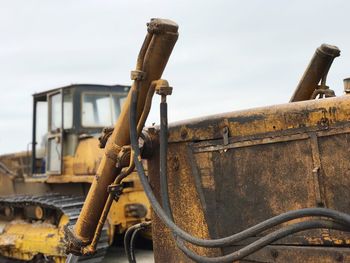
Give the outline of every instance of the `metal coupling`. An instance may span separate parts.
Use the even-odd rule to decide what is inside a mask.
[[[120,168],[127,167],[129,164],[130,163],[131,147],[130,145],[126,145],[126,146],[121,147],[121,149],[118,154],[116,161],[116,168]]]
[[[172,92],[173,88],[169,86],[169,85],[168,81],[163,79],[158,79],[160,80],[155,81],[155,90],[157,94],[162,96],[162,98],[172,94]]]
[[[330,87],[325,85],[321,85],[316,89],[315,89],[311,97],[311,99],[316,99],[317,95],[320,98],[326,97],[324,98],[334,97],[336,96],[334,91],[333,90],[329,88]]]
[[[84,242],[79,238],[76,235],[74,229],[74,225],[66,225],[64,228],[65,239],[66,247],[65,246],[66,249],[65,253],[68,254],[72,254],[78,256],[84,255],[83,254],[83,249],[87,244],[88,246],[88,242]]]
[[[139,80],[137,81],[144,80],[146,77],[146,72],[139,70],[134,70],[132,71],[131,72],[131,80]]]
[[[120,196],[122,195],[124,187],[124,184],[122,183],[120,184],[112,184],[108,186],[107,191],[109,193],[113,195],[113,199],[116,201],[118,201]]]
[[[103,149],[104,148],[105,148],[107,142],[109,137],[111,136],[114,130],[114,127],[107,127],[103,128],[102,132],[98,139],[99,141],[99,148]]]

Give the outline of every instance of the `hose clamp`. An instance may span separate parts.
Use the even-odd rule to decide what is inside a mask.
[[[112,184],[107,187],[107,191],[108,193],[113,195],[113,199],[116,201],[118,201],[120,196],[122,195],[124,187],[123,183],[119,184]]]

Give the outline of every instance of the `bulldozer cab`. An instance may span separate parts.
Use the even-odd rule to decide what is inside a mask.
[[[126,97],[130,87],[119,85],[110,86],[98,85],[72,85],[34,94],[33,97],[33,119],[32,142],[31,169],[31,174],[39,176],[44,174],[53,175],[62,173],[63,167],[63,157],[69,155],[74,155],[79,141],[98,135],[104,127],[113,126],[120,113],[122,105]]]

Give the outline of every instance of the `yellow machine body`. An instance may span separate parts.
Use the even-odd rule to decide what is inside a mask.
[[[49,199],[53,202],[52,198],[59,200],[63,196],[76,196],[85,197],[95,176],[98,167],[103,155],[104,149],[100,148],[100,142],[98,138],[103,128],[93,127],[91,133],[89,128],[82,127],[80,132],[76,127],[82,122],[78,120],[72,127],[78,131],[67,130],[62,136],[60,132],[51,139],[62,144],[62,155],[56,159],[61,165],[58,171],[50,172],[48,163],[50,151],[47,145],[51,140],[49,135],[46,143],[45,150],[35,148],[36,155],[33,160],[32,151],[28,151],[0,156],[0,255],[11,258],[23,260],[34,260],[39,254],[58,262],[64,262],[66,257],[64,239],[64,228],[69,222],[68,216],[62,212],[52,217],[50,209],[32,202],[31,197],[36,196]],[[122,182],[126,185],[118,202],[114,202],[108,215],[106,226],[106,235],[110,245],[116,236],[122,234],[131,226],[150,218],[150,207],[136,173],[134,172]],[[97,98],[103,94],[100,87],[92,87],[89,84],[88,89],[84,86],[72,86],[64,87],[62,93],[68,92],[72,89],[74,95],[80,89],[78,95],[84,96],[86,92],[90,97],[96,93]],[[17,201],[19,196],[25,196],[18,204],[23,207],[16,208],[16,204],[2,204],[3,198],[12,198]],[[126,93],[123,86],[122,93],[119,89],[115,92],[113,88],[108,87],[106,92],[110,92],[114,97],[114,93],[123,98]],[[51,92],[40,94],[40,99],[50,96]],[[80,105],[75,108],[75,116],[82,106]],[[145,233],[146,237],[151,238],[150,233]],[[76,218],[81,208],[75,213]],[[49,197],[54,193],[57,197]],[[36,168],[33,172],[33,162]]]
[[[4,232],[4,234],[0,235],[0,251],[3,256],[10,258],[25,260],[31,260],[39,253],[50,255],[55,262],[64,263],[66,259],[65,254],[65,249],[63,241],[64,235],[63,230],[63,226],[68,223],[68,217],[63,216],[58,227],[52,224],[44,222],[36,223],[30,223],[20,219],[11,221],[10,223],[2,221],[0,225]]]
[[[350,262],[350,181],[349,177],[350,165],[348,161],[350,137],[350,96],[335,97],[334,93],[326,84],[326,78],[333,59],[341,54],[336,46],[323,45],[317,50],[289,103],[205,117],[171,124],[167,129],[166,97],[173,92],[167,81],[160,79],[178,36],[178,25],[172,21],[164,19],[152,19],[148,25],[148,32],[138,57],[136,69],[131,75],[134,82],[118,120],[109,136],[103,154],[97,148],[97,141],[90,136],[80,135],[75,154],[62,154],[64,166],[59,167],[49,159],[45,160],[51,172],[44,176],[23,177],[15,186],[15,191],[24,190],[28,182],[44,191],[62,188],[67,192],[83,192],[87,197],[79,215],[74,214],[74,224],[65,228],[66,249],[71,253],[88,256],[95,250],[105,222],[115,227],[109,228],[110,237],[131,225],[149,219],[149,205],[142,191],[141,181],[153,206],[152,219],[152,234],[155,262],[193,262],[192,258],[205,258],[196,262],[233,262],[226,257],[234,255],[239,262]],[[14,225],[5,224],[0,235],[0,241],[11,250],[6,253],[29,259],[31,254],[24,249],[32,245],[26,242],[16,242],[14,236],[19,236],[23,228],[9,199],[2,208],[2,214],[13,219]],[[283,213],[304,208],[338,213],[333,217],[322,214],[294,217],[257,232],[252,232],[235,242],[221,242],[218,246],[208,245],[209,242],[236,234],[269,219],[274,220]],[[54,229],[48,224],[56,218],[33,206],[26,209],[27,216],[39,218],[46,214],[47,222],[39,219],[40,231],[49,233],[54,240],[62,240],[63,236],[59,221]],[[155,90],[161,97],[161,127],[152,127],[141,133],[150,108],[152,97]],[[283,235],[258,247],[256,243],[265,237],[301,224],[315,222],[320,224]],[[57,147],[65,136],[72,146],[77,141],[76,137],[62,134],[60,129],[51,129],[47,141]],[[3,161],[4,181],[16,180],[16,173]],[[67,202],[60,202],[56,212],[68,215]],[[25,235],[35,243],[33,233],[34,225],[27,224],[31,230]],[[148,178],[142,171],[142,158],[147,160]],[[34,157],[32,167],[39,167],[43,159]],[[54,260],[57,252],[53,246],[48,246],[49,252]],[[242,250],[250,246],[257,248],[244,256]],[[140,182],[132,172],[135,164],[139,173]],[[123,186],[123,193],[117,196],[113,190]],[[206,239],[199,246],[196,238]],[[131,240],[128,255],[132,255]],[[177,224],[187,235],[177,229]],[[51,202],[46,202],[45,208],[50,206]],[[318,219],[311,222],[310,217]],[[139,152],[141,143],[144,148]]]
[[[262,221],[285,212],[308,207],[326,207],[350,214],[349,202],[350,188],[348,155],[350,130],[350,95],[334,98],[297,102],[211,116],[172,124],[169,129],[168,175],[170,200],[175,222],[181,227],[195,236],[214,239],[237,233]],[[242,262],[348,262],[350,258],[350,234],[333,230],[322,229],[305,231],[291,236],[266,247],[245,258]],[[171,231],[153,214],[153,238],[156,262],[192,262],[176,246]],[[160,188],[159,176],[158,153],[155,153],[148,164],[151,185],[155,190]],[[190,246],[197,253],[208,256],[219,256],[234,251],[245,243],[241,242],[233,246],[220,249],[207,249]],[[153,140],[158,141],[158,130],[150,129]],[[251,237],[251,241],[259,237]],[[160,193],[156,190],[158,197]]]
[[[114,155],[130,144],[134,154],[133,159],[143,186],[152,206],[152,236],[155,262],[262,262],[350,262],[350,180],[348,176],[350,169],[348,161],[350,137],[350,96],[335,97],[334,91],[326,85],[327,74],[333,61],[341,53],[337,47],[323,44],[316,51],[289,103],[198,118],[168,125],[166,97],[173,92],[167,81],[159,79],[178,36],[178,27],[173,21],[153,18],[148,25],[148,32],[138,57],[136,69],[131,75],[134,82],[122,116],[117,123],[96,176],[76,225],[67,232],[68,250],[76,255],[87,254],[95,249],[94,243],[98,239],[105,213],[109,209],[111,194],[99,195],[101,189],[123,177],[122,169],[114,169],[117,160]],[[160,114],[160,127],[149,127],[141,138],[139,126],[143,126],[144,118],[148,114],[154,86],[157,94],[161,95]],[[126,250],[131,262],[133,257],[132,241],[125,238]],[[144,139],[145,151],[151,153],[146,157],[137,145]],[[148,177],[144,172],[142,159],[147,159]],[[348,84],[345,91],[349,95]]]

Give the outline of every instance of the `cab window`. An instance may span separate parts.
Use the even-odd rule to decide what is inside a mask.
[[[55,131],[61,128],[62,120],[62,112],[61,114],[62,106],[61,107],[62,100],[61,93],[60,93],[53,95],[51,98],[51,106],[50,115],[51,119],[50,128],[51,131]]]
[[[115,122],[119,116],[121,111],[121,107],[125,99],[126,94],[107,93],[86,93],[82,95],[82,127],[100,127],[113,126]]]

